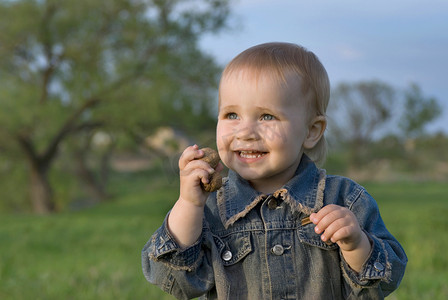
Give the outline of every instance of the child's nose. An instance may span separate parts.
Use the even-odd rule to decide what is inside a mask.
[[[244,140],[255,140],[259,139],[259,135],[258,133],[257,126],[256,125],[249,122],[245,122],[242,124],[236,129],[235,136],[237,139]]]

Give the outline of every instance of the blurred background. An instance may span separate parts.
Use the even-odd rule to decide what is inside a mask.
[[[448,87],[445,74],[448,67],[448,2],[431,0],[359,2],[351,0],[331,1],[199,0],[46,0],[0,0],[0,299],[172,299],[145,281],[140,268],[140,250],[177,199],[178,185],[177,159],[184,148],[192,144],[215,147],[217,88],[221,70],[235,55],[255,44],[273,41],[293,42],[306,47],[317,55],[327,69],[332,86],[327,135],[329,150],[327,160],[322,166],[329,173],[348,176],[362,183],[377,200],[387,226],[403,245],[409,257],[409,265],[403,283],[390,299],[446,299],[448,295],[448,259],[444,251],[448,246],[448,130]]]

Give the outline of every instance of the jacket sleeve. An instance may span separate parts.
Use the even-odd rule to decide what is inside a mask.
[[[203,233],[196,243],[186,249],[182,249],[168,231],[166,218],[162,225],[152,236],[142,250],[142,266],[144,275],[149,282],[158,286],[164,291],[174,296],[178,299],[189,299],[201,296],[214,287],[214,282],[213,271],[209,257],[207,253],[205,243],[203,243],[205,234],[203,228]]]
[[[366,192],[364,188],[360,187],[356,193],[351,195],[353,200],[348,203],[350,210],[357,216],[359,224],[367,235],[371,243],[372,247],[370,254],[359,273],[356,272],[350,268],[341,255],[341,261],[344,277],[352,289],[352,293],[359,298],[367,295],[367,299],[380,299],[388,295],[398,287],[404,275],[406,265],[408,260],[404,251],[400,244],[388,231],[381,217],[376,201]]]

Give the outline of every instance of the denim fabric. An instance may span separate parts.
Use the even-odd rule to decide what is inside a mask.
[[[143,272],[147,280],[180,299],[190,299],[196,297],[203,299],[357,299],[382,299],[397,288],[404,274],[407,258],[404,251],[398,242],[387,230],[381,218],[376,202],[365,189],[349,179],[337,176],[326,176],[324,171],[319,169],[304,155],[296,174],[284,187],[271,195],[263,195],[254,190],[249,183],[231,171],[218,192],[210,195],[205,208],[205,216],[202,234],[197,243],[182,251],[168,231],[165,222],[154,234],[142,251]],[[356,215],[361,226],[368,236],[373,247],[370,256],[359,273],[352,270],[344,260],[337,245],[323,242],[314,231],[314,224],[301,221],[327,204],[335,204],[347,207]]]

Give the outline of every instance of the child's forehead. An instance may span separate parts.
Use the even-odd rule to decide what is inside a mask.
[[[255,84],[261,83],[259,84],[268,83],[277,85],[280,87],[285,88],[291,85],[302,85],[302,79],[300,75],[290,70],[282,71],[275,69],[271,68],[267,68],[263,69],[257,68],[241,67],[224,72],[221,81],[230,81],[234,80]]]
[[[308,105],[309,91],[304,93],[303,86],[303,81],[300,76],[293,72],[280,75],[274,72],[265,70],[257,70],[244,68],[225,73],[221,80],[219,95],[219,109],[225,102],[226,106],[235,101],[233,95],[240,95],[244,94],[248,91],[258,93],[262,96],[267,94],[273,97],[262,97],[264,104],[268,104],[272,102],[280,103],[273,99],[283,99],[282,104],[288,105]]]

